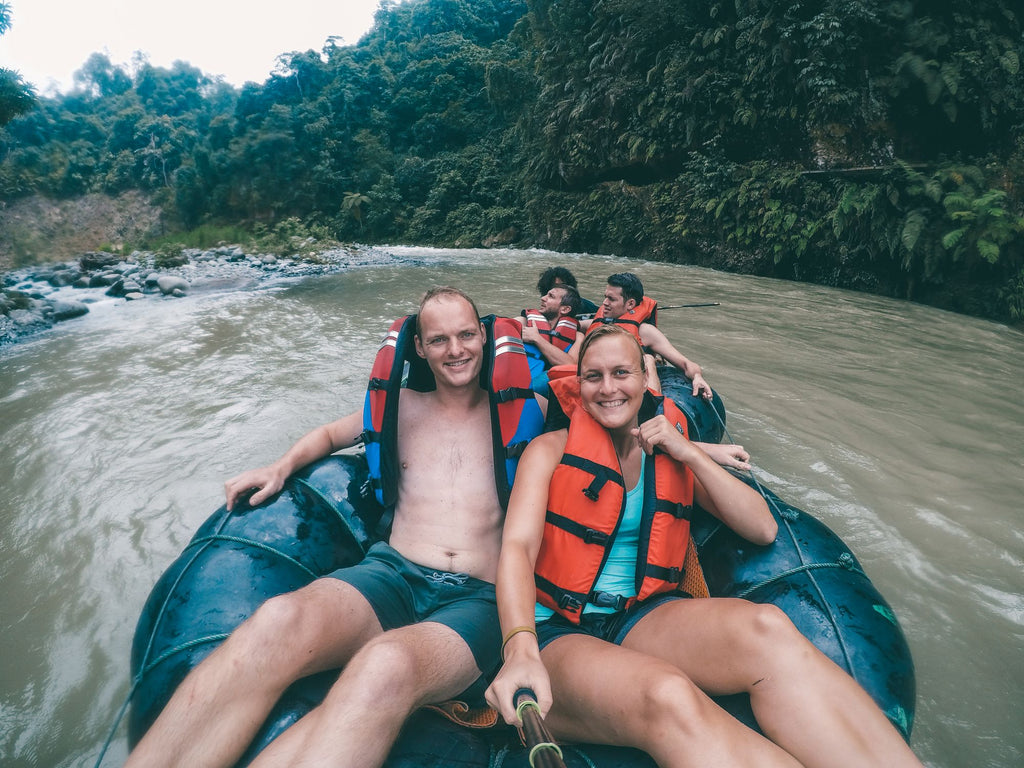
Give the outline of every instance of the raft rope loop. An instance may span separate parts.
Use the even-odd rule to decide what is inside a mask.
[[[235,543],[261,550],[276,555],[303,571],[314,580],[318,575],[305,565],[289,555],[273,547],[248,538],[226,535],[221,532],[236,513],[228,510],[213,534],[190,541],[183,553],[195,548],[194,553],[175,579],[157,613],[140,667],[121,706],[93,768],[100,768],[120,724],[135,693],[145,678],[154,668],[167,659],[179,653],[201,645],[224,641],[231,633],[220,633],[197,638],[180,644],[166,651],[153,661],[149,662],[157,632],[171,599],[181,581],[202,553],[216,542],[226,542]],[[328,507],[334,510],[334,505],[328,502]]]

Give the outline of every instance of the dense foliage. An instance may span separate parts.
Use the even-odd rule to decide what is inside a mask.
[[[166,70],[137,60],[130,71],[95,53],[78,72],[75,92],[45,100],[0,131],[0,195],[7,199],[37,193],[58,197],[136,189],[149,192],[173,225],[187,230],[210,224],[274,225],[296,218],[346,239],[469,245],[514,242],[695,262],[905,296],[993,318],[1024,320],[1024,200],[1019,183],[1024,165],[1024,32],[1016,3],[1006,0],[730,0],[410,0],[382,3],[373,29],[354,46],[329,39],[323,50],[285,53],[269,80],[236,90],[181,62]]]
[[[25,82],[18,72],[0,67],[0,126],[7,124],[17,116],[30,110],[36,104],[33,89]],[[12,22],[12,14],[8,4],[0,2],[0,37],[9,30]]]

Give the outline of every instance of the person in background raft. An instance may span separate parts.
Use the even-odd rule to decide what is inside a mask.
[[[642,282],[633,273],[618,273],[609,276],[602,303],[593,320],[581,322],[581,329],[587,332],[603,324],[613,323],[622,326],[638,338],[645,351],[659,355],[684,373],[692,383],[694,396],[700,394],[709,399],[713,396],[711,388],[703,378],[701,367],[677,350],[668,339],[655,325],[657,308],[656,302],[645,296]],[[578,345],[568,351],[568,362],[575,363]]]
[[[772,543],[778,528],[762,496],[718,466],[685,437],[685,419],[670,401],[648,392],[644,356],[634,336],[611,324],[593,331],[581,342],[576,376],[552,376],[551,390],[571,420],[569,429],[549,432],[533,440],[522,457],[506,516],[497,582],[504,665],[487,691],[487,699],[511,725],[518,721],[512,695],[522,687],[534,691],[553,737],[564,742],[592,742],[635,747],[649,753],[661,768],[721,766],[843,768],[922,766],[883,713],[857,683],[803,637],[780,609],[736,599],[691,597],[679,590],[684,568],[692,570],[688,515],[672,513],[697,503],[756,546]],[[747,692],[764,737],[739,722],[708,697]]]
[[[127,761],[127,766],[231,766],[239,759],[280,695],[293,681],[321,670],[344,667],[324,701],[260,752],[252,765],[381,766],[408,715],[421,705],[462,696],[482,703],[483,688],[499,662],[500,639],[493,588],[504,512],[497,483],[492,432],[492,393],[504,382],[481,382],[485,353],[510,364],[524,392],[530,378],[512,320],[496,319],[490,332],[469,297],[452,287],[429,290],[420,304],[415,334],[389,334],[377,358],[388,367],[414,361],[419,369],[428,367],[437,389],[387,391],[399,404],[396,435],[379,434],[378,442],[395,445],[394,516],[389,541],[375,544],[361,563],[321,578],[296,591],[267,601],[186,678]],[[362,441],[365,413],[358,411],[309,432],[272,465],[240,474],[225,483],[228,510],[248,491],[256,489],[249,502],[253,506],[279,492],[289,474],[317,459]],[[525,424],[527,406],[536,410],[536,434],[544,420],[537,401],[520,400],[519,425]],[[384,358],[390,344],[396,361]]]
[[[564,361],[566,351],[575,343],[579,329],[579,322],[576,318],[580,304],[580,298],[576,289],[566,283],[556,283],[540,297],[539,309],[524,309],[517,320],[522,327],[522,335],[532,374],[532,386],[535,392],[546,397],[548,389],[547,369]]]
[[[541,272],[536,286],[540,296],[544,296],[553,287],[560,284],[567,285],[575,289],[579,293],[577,281],[574,275],[568,268],[560,266],[552,266]],[[598,311],[598,305],[580,295],[580,305],[577,315],[589,315]]]

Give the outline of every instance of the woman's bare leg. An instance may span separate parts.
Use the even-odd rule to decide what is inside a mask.
[[[662,768],[679,768],[721,766],[759,768],[799,768],[799,763],[771,742],[734,719],[694,685],[677,667],[657,658],[580,634],[556,638],[542,652],[542,658],[550,674],[554,702],[547,721],[555,737],[564,740],[631,746],[649,753]]]
[[[641,619],[627,636],[622,646],[658,657],[679,668],[702,689],[713,695],[747,692],[760,727],[767,736],[809,768],[920,767],[920,763],[884,714],[860,685],[807,640],[780,609],[767,605],[758,605],[741,599],[709,599],[677,600],[663,604]]]

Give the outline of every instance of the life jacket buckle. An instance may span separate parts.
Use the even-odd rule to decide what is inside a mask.
[[[588,596],[588,602],[596,607],[611,608],[616,611],[620,611],[625,609],[629,599],[621,595],[617,595],[605,592],[595,591]]]
[[[587,528],[583,536],[583,541],[588,544],[596,543],[602,546],[606,545],[609,539],[609,535],[599,530]]]
[[[558,600],[558,605],[560,609],[574,612],[579,610],[583,604],[579,599],[568,593],[563,593]]]

